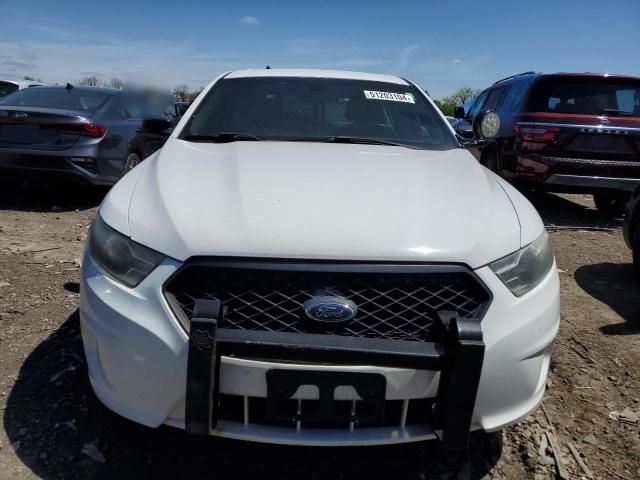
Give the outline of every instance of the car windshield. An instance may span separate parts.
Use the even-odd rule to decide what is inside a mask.
[[[73,88],[69,89],[63,88],[56,88],[38,87],[36,88],[30,88],[17,91],[5,97],[0,100],[0,105],[49,108],[89,112],[93,112],[103,105],[110,95],[108,92],[85,89]]]
[[[601,115],[640,116],[640,80],[602,77],[577,77],[542,77],[537,83],[529,105],[529,111],[570,114]]]
[[[422,93],[412,86],[392,83],[360,80],[292,77],[252,77],[246,78],[223,79],[207,94],[181,133],[181,139],[206,141],[234,134],[234,139],[251,140],[322,141],[358,141],[399,145],[406,147],[442,150],[459,146],[451,130]]]

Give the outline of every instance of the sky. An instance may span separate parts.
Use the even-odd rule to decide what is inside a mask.
[[[427,89],[434,98],[441,98],[461,87],[484,88],[500,78],[526,71],[583,71],[618,73],[640,76],[640,0],[538,0],[531,2],[478,0],[366,1],[242,1],[110,0],[106,2],[39,0],[0,0],[0,78],[21,78],[24,74],[54,83],[76,82],[89,75],[108,81],[115,77],[140,84],[167,87],[185,83],[192,89],[204,86],[223,71],[244,68],[323,68],[395,74],[410,79]]]

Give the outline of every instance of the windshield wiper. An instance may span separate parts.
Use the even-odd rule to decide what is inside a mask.
[[[627,116],[631,117],[635,116],[633,112],[625,111],[614,109],[603,109],[600,114],[600,115],[613,116]]]
[[[390,146],[397,146],[411,148],[409,145],[392,142],[378,139],[358,137],[344,136],[333,136],[324,140],[328,143],[337,143],[360,144],[385,145]]]
[[[189,141],[218,143],[225,143],[237,141],[261,141],[262,139],[250,133],[232,132],[221,132],[221,133],[210,135],[185,135],[182,139]]]

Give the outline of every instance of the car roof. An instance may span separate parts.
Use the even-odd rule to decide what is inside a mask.
[[[542,77],[581,77],[604,78],[610,78],[631,79],[640,80],[640,77],[621,74],[600,73],[586,72],[558,72],[556,73],[551,73],[541,74]]]
[[[409,85],[407,81],[401,78],[390,75],[348,71],[313,69],[268,69],[250,69],[234,71],[224,77],[229,79],[236,78],[269,77],[294,77],[317,78],[363,80],[392,83],[403,85]]]
[[[27,80],[18,80],[12,79],[0,78],[0,82],[13,83],[11,84],[18,85],[19,87],[40,86],[44,86],[49,84],[45,84],[47,83],[37,81]]]
[[[631,79],[640,80],[640,77],[618,74],[603,73],[583,72],[566,72],[546,73],[542,73],[530,71],[514,75],[498,80],[492,84],[489,88],[499,84],[506,84],[514,80],[527,76],[550,78],[557,77],[562,77],[603,78],[608,78]]]
[[[538,76],[541,74],[533,71],[528,71],[526,72],[520,73],[512,75],[509,76],[498,80],[494,82],[491,86],[486,88],[490,88],[496,85],[508,83],[514,80],[519,79],[526,76]]]
[[[73,90],[86,91],[93,91],[106,93],[113,94],[117,94],[123,91],[120,89],[105,87],[83,86],[77,86],[73,85]],[[38,88],[38,90],[54,90],[67,89],[66,85],[45,85]]]

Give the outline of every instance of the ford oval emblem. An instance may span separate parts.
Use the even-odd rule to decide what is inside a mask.
[[[304,311],[307,317],[315,321],[325,323],[338,323],[347,321],[353,318],[357,313],[357,307],[354,302],[339,296],[318,296],[307,300],[303,305]]]

